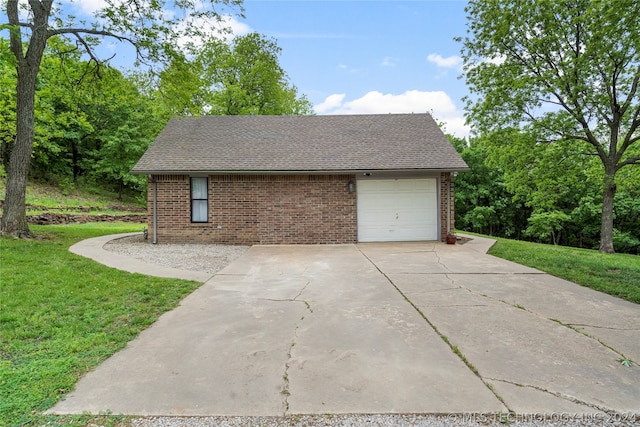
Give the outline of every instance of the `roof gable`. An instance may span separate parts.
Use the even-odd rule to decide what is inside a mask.
[[[468,170],[467,166],[429,114],[389,114],[382,115],[298,116],[207,116],[196,118],[174,118],[167,125],[133,169],[133,173],[219,172],[233,173],[250,172],[349,172],[375,170]]]

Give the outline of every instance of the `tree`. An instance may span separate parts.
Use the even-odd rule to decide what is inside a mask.
[[[576,163],[586,165],[595,157],[601,170],[602,204],[600,235],[600,252],[614,252],[613,241],[614,203],[617,187],[616,177],[621,169],[640,164],[640,152],[638,148],[640,120],[640,3],[634,0],[542,0],[531,2],[512,0],[491,1],[471,0],[466,10],[468,15],[468,35],[461,40],[466,80],[472,93],[479,97],[467,99],[468,119],[482,135],[489,134],[507,151],[513,142],[509,138],[516,129],[531,138],[536,152],[562,151]],[[555,181],[564,180],[567,175],[560,174]]]
[[[245,35],[236,37],[230,42],[217,38],[210,39],[199,49],[199,53],[192,60],[182,55],[176,55],[169,66],[159,74],[158,90],[168,110],[177,115],[300,115],[313,113],[312,105],[304,95],[299,96],[296,87],[290,83],[289,78],[281,67],[278,58],[281,50],[276,41],[255,32]]]
[[[455,205],[456,227],[463,229],[501,237],[520,238],[531,210],[519,200],[513,200],[513,194],[509,192],[504,180],[504,173],[500,167],[491,167],[487,162],[488,153],[491,149],[491,140],[481,137],[472,137],[468,141],[452,136],[447,136],[471,170],[460,174],[456,178]]]
[[[86,136],[83,141],[86,158],[82,165],[85,172],[95,180],[115,184],[121,201],[125,187],[141,189],[147,178],[129,173],[153,140],[166,124],[166,118],[151,99],[141,94],[133,81],[125,77],[117,70],[109,67],[105,70],[107,75],[93,86],[85,108],[94,131]]]
[[[279,65],[278,58],[281,50],[275,41],[256,33],[251,33],[244,36],[236,37],[231,44],[215,40],[203,50],[198,59],[204,71],[204,81],[213,88],[212,114],[233,115],[274,115],[311,113],[311,105],[303,96],[300,100],[296,99],[297,89],[289,83],[287,75]]]
[[[204,28],[203,19],[223,19],[216,9],[216,5],[241,6],[241,0],[183,0],[142,2],[122,0],[105,0],[106,7],[96,12],[93,23],[75,22],[72,16],[62,17],[60,8],[54,7],[54,0],[29,0],[26,4],[16,0],[4,0],[0,3],[6,11],[7,22],[0,22],[0,30],[8,30],[10,35],[10,50],[15,58],[17,71],[16,100],[16,135],[11,151],[6,190],[6,196],[0,228],[0,232],[18,237],[26,237],[31,235],[26,219],[25,200],[27,179],[34,141],[34,115],[36,86],[40,66],[47,43],[54,35],[76,41],[77,48],[87,55],[94,66],[102,63],[96,52],[97,38],[108,37],[131,44],[136,50],[139,59],[152,62],[160,60],[176,50],[181,38],[202,35]]]

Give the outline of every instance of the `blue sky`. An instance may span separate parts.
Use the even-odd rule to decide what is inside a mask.
[[[318,114],[354,114],[369,113],[432,112],[437,119],[446,123],[446,130],[459,136],[468,136],[468,129],[464,125],[462,97],[468,94],[463,79],[459,79],[461,72],[460,45],[452,39],[466,33],[465,1],[295,1],[245,0],[245,19],[238,19],[236,32],[255,31],[275,38],[282,49],[281,64],[301,93],[306,94],[315,107]]]

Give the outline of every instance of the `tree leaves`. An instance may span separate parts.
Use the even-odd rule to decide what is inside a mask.
[[[516,194],[524,191],[513,184],[528,186],[523,176],[533,173],[547,179],[537,181],[540,197],[549,199],[548,207],[555,204],[564,181],[581,181],[580,165],[584,169],[592,167],[594,157],[599,159],[601,182],[594,184],[603,188],[601,251],[612,252],[613,214],[617,172],[627,165],[640,165],[640,159],[635,148],[640,140],[640,5],[634,0],[576,0],[523,2],[516,0],[487,1],[471,0],[467,9],[469,24],[468,36],[461,39],[467,84],[476,97],[466,99],[468,118],[478,133],[494,138],[503,136],[513,130],[529,139],[526,145],[521,138],[505,139],[494,145],[498,157],[509,157],[521,166],[512,172],[519,178],[506,180]],[[562,164],[570,165],[571,169],[563,169]]]
[[[274,40],[256,33],[251,33],[233,39],[229,44],[226,40],[210,39],[201,48],[198,55],[190,59],[184,55],[175,55],[172,61],[159,75],[158,89],[160,97],[167,109],[178,115],[263,115],[308,114],[312,113],[312,104],[303,96],[299,96],[296,87],[291,84],[288,77],[279,64],[278,57],[281,50]]]

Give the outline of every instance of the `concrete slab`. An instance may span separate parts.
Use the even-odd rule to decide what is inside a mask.
[[[355,252],[347,256],[342,255],[340,265],[333,264],[330,275],[315,275],[310,284],[299,297],[309,302],[310,312],[299,325],[291,355],[288,372],[290,396],[288,400],[290,413],[406,413],[484,411],[494,412],[506,409],[492,393],[461,361],[418,313],[412,309],[392,285],[365,258]]]
[[[503,381],[498,381],[494,379],[489,381],[491,385],[500,396],[506,396],[511,410],[518,414],[576,414],[585,415],[587,414],[594,415],[602,412],[591,407],[572,400],[567,396],[558,396],[547,390],[541,390],[537,388],[525,385],[518,385]],[[545,408],[541,412],[540,408]]]
[[[125,348],[79,382],[75,390],[50,411],[58,414],[109,411],[115,414],[150,415],[279,415],[295,413],[345,413],[458,412],[468,410],[492,412],[507,410],[480,379],[470,371],[379,271],[353,244],[333,247],[299,246],[254,247],[183,301],[179,308],[167,314]]]
[[[500,307],[457,307],[456,311],[448,307],[423,307],[425,315],[437,325],[439,331],[446,336],[478,370],[482,378],[489,382],[505,382],[537,389],[566,400],[581,402],[595,410],[610,410],[622,412],[637,411],[640,400],[640,370],[626,367],[618,362],[619,355],[596,341],[557,323],[505,304]],[[532,412],[544,412],[551,409],[547,406],[535,407],[530,400],[519,400],[517,395],[503,395],[508,408],[527,406]]]
[[[281,393],[284,371],[293,331],[306,310],[303,304],[289,302],[248,300],[228,292],[216,292],[211,285],[205,285],[181,303],[180,307],[166,314],[125,348],[82,379],[77,385],[75,390],[53,408],[52,413],[98,413],[108,411],[115,414],[156,415],[283,415],[283,397]]]
[[[388,274],[399,273],[403,274],[420,273],[426,274],[441,273],[484,273],[543,274],[538,270],[488,255],[483,255],[466,245],[451,245],[430,243],[421,243],[362,244],[358,245],[362,252],[382,271]]]
[[[627,358],[640,362],[640,309],[638,305],[546,274],[542,276],[528,275],[499,276],[493,275],[475,275],[450,275],[451,280],[464,288],[513,305],[522,307],[547,319],[553,319],[587,334],[615,349]]]
[[[494,239],[461,233],[457,233],[457,235],[466,238],[471,239],[464,244],[464,250],[472,250],[482,254],[486,254],[497,241]]]
[[[255,246],[210,280],[121,351],[80,381],[75,391],[50,411],[54,413],[110,412],[136,415],[265,415],[339,413],[494,413],[505,410],[520,413],[640,413],[640,307],[486,254],[491,240],[461,245],[446,245],[432,242],[318,246]],[[619,362],[622,354],[633,362],[629,368]],[[466,358],[467,366],[456,353]]]

